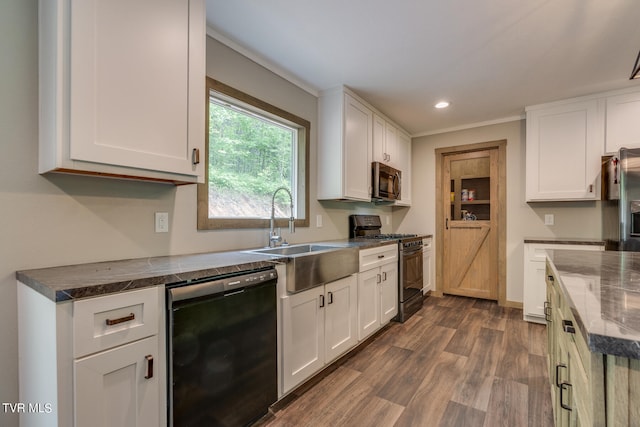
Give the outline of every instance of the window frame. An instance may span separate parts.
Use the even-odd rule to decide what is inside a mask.
[[[292,123],[298,126],[298,152],[297,165],[293,165],[298,169],[297,188],[297,199],[298,205],[304,199],[304,218],[299,219],[296,211],[295,227],[309,227],[309,219],[310,131],[310,122],[279,108],[207,76],[206,81],[205,157],[205,182],[197,185],[197,230],[236,229],[264,229],[270,227],[270,218],[209,218],[208,214],[209,210],[209,117],[210,93],[214,91],[255,108],[264,112],[266,117],[270,115]],[[288,219],[276,218],[275,227],[288,227]],[[304,147],[304,154],[300,154],[300,147]],[[295,210],[300,211],[299,205]]]

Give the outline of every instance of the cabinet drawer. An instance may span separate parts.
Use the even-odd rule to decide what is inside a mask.
[[[397,244],[392,244],[368,249],[359,250],[359,270],[360,272],[392,262],[397,262],[398,254],[398,249]]]
[[[73,314],[73,329],[74,357],[76,358],[114,347],[157,334],[158,330],[158,308],[159,303],[158,288],[154,287],[83,300],[74,303]]]

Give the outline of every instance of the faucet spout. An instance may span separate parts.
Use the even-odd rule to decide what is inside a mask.
[[[282,241],[282,237],[277,234],[274,229],[275,225],[275,198],[278,192],[282,190],[288,194],[290,201],[290,207],[289,230],[290,234],[295,232],[295,227],[294,208],[292,195],[290,191],[285,187],[278,187],[274,192],[272,196],[271,215],[270,222],[269,243],[269,247],[274,247],[278,245]]]

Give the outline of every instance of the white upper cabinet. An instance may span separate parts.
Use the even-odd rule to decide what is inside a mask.
[[[562,200],[599,200],[598,181],[603,144],[602,116],[599,112],[597,99],[527,108],[526,165],[526,201]]]
[[[40,37],[40,172],[58,171],[177,182],[204,182],[205,101],[205,0],[141,0],[132,2],[124,0],[41,0],[39,8]]]
[[[398,160],[397,170],[398,168],[401,172],[401,193],[400,200],[396,201],[395,205],[410,206],[411,204],[412,184],[412,172],[411,163],[412,159],[411,154],[412,150],[411,145],[411,138],[402,131],[398,130],[397,135],[396,156]]]
[[[352,200],[371,201],[371,155],[372,149],[373,115],[371,109],[341,88],[340,89],[326,92],[322,94],[319,100],[319,127],[318,164],[318,190],[317,199],[322,200]]]
[[[636,148],[640,147],[640,92],[636,92],[606,97],[606,134],[605,153],[616,153],[621,147],[630,148]]]
[[[397,130],[395,126],[377,114],[374,114],[373,121],[373,161],[381,162],[399,169],[399,159],[397,155]]]
[[[317,196],[318,200],[371,201],[372,172],[371,163],[377,161],[391,166],[402,171],[402,193],[408,188],[407,199],[403,198],[397,205],[410,205],[410,184],[411,142],[407,134],[373,107],[344,86],[321,93],[318,103],[318,187]]]

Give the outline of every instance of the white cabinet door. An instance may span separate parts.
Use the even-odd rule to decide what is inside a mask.
[[[380,271],[379,267],[362,272],[358,274],[358,330],[359,340],[363,340],[374,332],[379,329],[380,323],[380,293],[379,289]]]
[[[168,174],[178,180],[203,182],[204,162],[194,164],[194,149],[204,156],[205,90],[205,13],[203,0],[144,0],[133,2],[122,0],[101,1],[97,0],[76,1],[52,0],[40,3],[42,48],[41,53],[41,172],[67,169],[89,173],[97,172],[130,177],[155,178],[154,172]],[[68,45],[63,41],[67,35],[69,39]]]
[[[397,137],[398,131],[394,125],[387,121],[382,117],[374,113],[373,118],[373,156],[372,160],[386,164],[398,169],[400,165],[400,159],[397,154]]]
[[[423,239],[423,296],[429,291],[433,291],[435,290],[433,285],[431,276],[432,268],[431,264],[432,256],[432,238]]]
[[[357,344],[358,340],[357,315],[358,283],[356,275],[352,275],[325,285],[325,363],[329,363],[348,350]]]
[[[411,205],[412,186],[411,149],[411,141],[410,137],[401,131],[397,131],[396,155],[395,156],[397,160],[397,167],[401,172],[401,195],[400,200],[395,203],[398,205],[407,206]]]
[[[605,151],[608,153],[616,153],[621,147],[630,148],[636,148],[640,147],[640,119],[640,92],[631,93],[608,97],[606,100],[606,136]]]
[[[127,427],[156,427],[160,424],[159,413],[159,384],[157,371],[166,368],[157,364],[150,370],[150,362],[145,358],[149,356],[157,359],[158,343],[157,337],[154,336],[74,361],[75,379],[74,399],[75,403],[75,425],[106,427],[116,426]]]
[[[598,115],[597,99],[552,106],[547,108],[539,107],[527,110],[526,173],[526,201],[563,200],[595,200],[599,199],[597,182],[601,167],[600,163],[603,147],[602,117]]]
[[[396,263],[390,263],[382,266],[380,269],[382,280],[380,284],[380,324],[381,326],[386,324],[398,314],[398,300],[399,296],[398,283],[398,268]]]
[[[285,394],[324,366],[324,312],[323,308],[326,303],[324,295],[324,287],[320,286],[306,291],[282,297],[283,330],[282,339],[283,352],[282,356],[283,364],[283,391]]]
[[[372,161],[386,163],[387,161],[385,149],[385,127],[386,121],[380,116],[374,113],[373,118],[373,127],[372,142],[373,152]]]
[[[536,318],[540,318],[540,323],[543,323],[544,319],[544,303],[546,300],[545,275],[546,271],[546,264],[544,261],[540,262],[536,261],[529,261],[525,266],[526,270],[525,273],[527,277],[531,282],[531,286],[525,286],[525,294],[524,298],[526,302],[525,315],[532,319],[530,316]]]
[[[344,158],[341,166],[344,179],[343,193],[345,198],[360,200],[371,200],[371,162],[372,128],[373,113],[370,109],[346,93],[344,99]]]
[[[546,272],[545,268],[546,258],[546,250],[569,250],[600,251],[604,250],[604,245],[538,243],[524,243],[524,250],[523,311],[524,320],[545,324],[544,304],[547,299],[546,290]]]
[[[399,166],[397,154],[397,129],[393,125],[386,121],[385,126],[385,136],[384,145],[385,149],[384,152],[386,159],[386,163],[398,169],[399,169]]]

